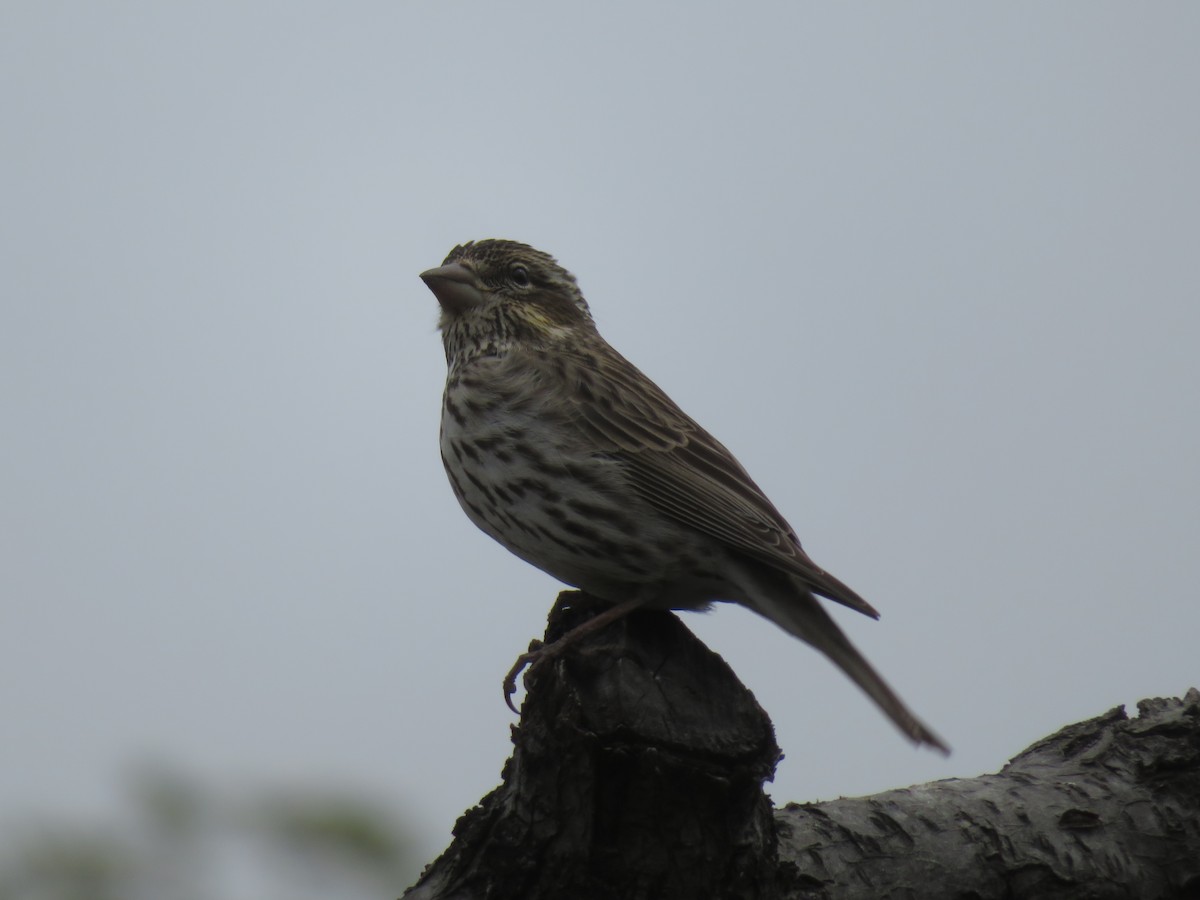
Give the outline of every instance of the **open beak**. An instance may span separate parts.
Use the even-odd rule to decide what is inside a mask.
[[[419,276],[433,293],[444,310],[450,313],[461,313],[483,305],[487,299],[487,292],[479,284],[473,272],[459,263],[453,263],[425,271]]]

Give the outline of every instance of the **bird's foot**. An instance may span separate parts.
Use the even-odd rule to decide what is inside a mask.
[[[537,639],[532,639],[527,651],[519,656],[514,664],[505,677],[503,687],[505,702],[514,713],[519,712],[511,699],[516,689],[516,679],[527,666],[532,667],[544,658],[554,655],[550,651],[554,648],[555,644],[548,645]]]
[[[511,699],[516,689],[516,677],[528,666],[526,680],[536,666],[559,655],[583,638],[600,630],[644,605],[649,595],[643,592],[628,600],[610,607],[577,626],[548,645],[536,639],[531,641],[528,651],[519,656],[505,678],[503,684],[505,702],[514,713],[518,711]]]

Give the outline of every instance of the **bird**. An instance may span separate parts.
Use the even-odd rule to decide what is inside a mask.
[[[819,598],[828,599],[876,619],[880,614],[851,588],[818,566],[802,547],[793,529],[732,454],[601,336],[575,277],[548,254],[516,240],[486,239],[455,245],[441,265],[419,274],[440,305],[439,325],[448,367],[440,420],[440,452],[453,493],[471,522],[513,554],[606,605],[603,611],[549,645],[532,644],[503,682],[509,707],[517,675],[525,665],[539,666],[581,638],[638,609],[706,610],[719,601],[743,605],[824,654],[864,691],[911,742],[948,753],[949,747],[907,707],[837,625]]]

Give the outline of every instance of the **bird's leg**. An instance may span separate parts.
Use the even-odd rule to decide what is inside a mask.
[[[605,610],[567,632],[551,643],[545,644],[537,640],[532,641],[528,651],[520,655],[506,676],[503,683],[505,702],[514,713],[518,712],[511,699],[516,689],[516,678],[528,665],[531,671],[538,665],[559,656],[572,645],[645,605],[650,598],[648,592],[640,592],[633,597]]]

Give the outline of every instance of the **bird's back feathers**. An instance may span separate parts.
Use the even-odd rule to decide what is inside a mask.
[[[682,524],[705,533],[743,553],[799,578],[808,589],[875,619],[880,614],[849,587],[817,566],[803,549],[792,528],[726,447],[681,410],[659,387],[607,344],[603,355],[567,349],[556,351],[556,364],[565,365],[567,377],[558,383],[567,385],[576,412],[575,424],[599,452],[617,455],[625,462],[632,485],[647,502]]]

